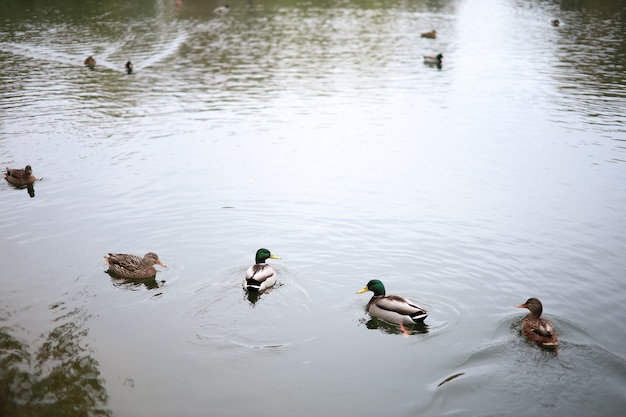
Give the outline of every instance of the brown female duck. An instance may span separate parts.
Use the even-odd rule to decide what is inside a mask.
[[[109,266],[108,272],[113,275],[120,278],[137,279],[147,279],[154,278],[157,272],[153,265],[159,265],[166,268],[166,265],[160,261],[158,255],[152,251],[142,257],[136,255],[124,254],[110,254],[104,257],[105,260]]]
[[[434,28],[432,31],[426,32],[421,33],[421,37],[424,38],[435,39],[437,34],[437,32]]]
[[[91,69],[94,69],[96,62],[94,58],[91,55],[87,57],[84,62],[84,65]]]
[[[538,298],[529,298],[524,304],[516,305],[515,308],[526,308],[531,312],[522,319],[522,333],[528,340],[537,344],[543,347],[554,347],[558,345],[557,335],[551,322],[540,317],[542,313],[542,304]]]
[[[8,182],[14,185],[30,185],[34,183],[36,179],[32,174],[32,169],[30,165],[26,165],[25,169],[6,169],[5,177]]]

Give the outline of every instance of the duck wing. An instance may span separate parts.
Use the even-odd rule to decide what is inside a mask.
[[[428,314],[426,310],[404,297],[395,295],[388,295],[390,296],[377,297],[373,297],[371,301],[377,308],[398,314],[402,316],[408,316],[414,322],[420,321],[426,318]]]
[[[275,272],[271,266],[263,263],[264,264],[255,264],[247,269],[244,279],[244,285],[248,290],[257,291],[261,291],[274,285],[276,281]]]
[[[136,269],[140,267],[142,262],[142,258],[138,256],[134,255],[122,254],[115,254],[109,253],[109,257],[104,257],[108,264],[112,266],[114,265],[124,269],[131,270]]]

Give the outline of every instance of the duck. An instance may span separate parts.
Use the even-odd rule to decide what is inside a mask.
[[[127,74],[131,74],[133,71],[133,65],[131,61],[129,60],[128,60],[125,65],[125,66],[127,73]]]
[[[528,340],[542,347],[554,347],[558,345],[558,339],[553,325],[549,320],[540,318],[543,310],[541,301],[538,299],[533,297],[528,299],[525,303],[514,306],[517,308],[526,308],[531,312],[522,319],[522,333]]]
[[[437,34],[436,30],[434,28],[432,31],[426,32],[421,33],[421,37],[424,38],[435,39]]]
[[[421,323],[428,315],[427,311],[413,302],[404,297],[397,295],[386,295],[384,284],[379,279],[369,280],[366,286],[356,293],[361,294],[372,290],[374,294],[367,304],[366,311],[373,316],[388,322],[401,325],[404,333],[404,324],[410,324]]]
[[[32,185],[36,181],[36,177],[32,176],[32,169],[30,165],[26,165],[24,169],[14,169],[6,168],[5,179],[11,184],[20,186],[27,185],[25,186]]]
[[[549,22],[553,25],[552,26],[558,27],[560,24],[560,23],[559,19],[553,19]]]
[[[268,259],[281,259],[281,258],[273,254],[267,248],[261,248],[257,250],[255,257],[255,264],[249,267],[246,272],[244,278],[243,285],[246,290],[253,292],[262,292],[272,287],[276,282],[276,274],[273,268],[268,264],[264,262]]]
[[[423,55],[423,59],[425,64],[430,65],[434,65],[441,66],[443,59],[443,54],[440,53],[436,55]]]
[[[94,58],[91,55],[87,57],[84,62],[84,65],[90,68],[90,69],[94,69],[96,62]]]
[[[104,258],[109,266],[109,270],[107,272],[119,278],[138,279],[150,279],[155,277],[157,271],[154,267],[154,265],[159,265],[165,268],[167,265],[161,262],[157,254],[153,252],[149,252],[142,257],[130,254],[114,254],[110,253],[106,256]]]
[[[230,9],[229,5],[226,5],[218,7],[212,11],[214,12],[212,13],[222,15],[229,13]]]

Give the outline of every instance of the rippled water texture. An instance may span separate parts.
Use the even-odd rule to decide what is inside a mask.
[[[231,12],[221,17],[211,12],[222,3],[211,0],[9,1],[0,5],[0,169],[30,166],[38,179],[30,189],[0,182],[0,252],[2,287],[0,302],[0,415],[221,416],[403,416],[480,415],[621,416],[626,406],[626,335],[623,329],[626,259],[626,180],[625,5],[619,1],[414,0],[396,1],[230,2]],[[399,327],[372,318],[364,311],[371,294],[355,294],[371,279],[382,279],[388,292],[406,296],[430,311],[425,323],[404,338]],[[512,307],[533,296],[541,299],[561,338],[558,354],[543,351],[519,337],[522,312]],[[103,256],[110,252],[142,254],[154,250],[166,264],[151,281],[135,282],[109,277]],[[279,277],[275,288],[257,297],[243,292],[243,275],[262,246],[282,257],[270,260]],[[424,65],[422,54],[444,54],[442,67]],[[92,71],[82,63],[89,54],[98,61]],[[420,33],[437,29],[437,39],[421,38]],[[129,76],[123,65],[130,59],[135,68]]]

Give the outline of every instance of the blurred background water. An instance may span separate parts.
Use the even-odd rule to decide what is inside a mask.
[[[1,182],[0,407],[5,415],[191,416],[448,415],[622,415],[626,402],[626,335],[620,323],[626,312],[626,217],[626,92],[626,4],[620,1],[413,0],[409,1],[229,1],[230,13],[220,17],[212,11],[223,3],[211,0],[61,1],[0,2],[0,166],[16,168],[30,164],[37,179],[32,198],[27,191]],[[428,332],[402,338],[395,327],[371,320],[364,310],[370,296],[354,294],[374,277],[383,280],[389,292],[405,295],[429,309]],[[535,295],[560,334],[559,356],[546,353],[520,339],[518,304]],[[166,264],[153,283],[135,284],[109,278],[103,258],[109,251],[142,254],[154,250]],[[240,287],[243,275],[259,247],[267,247],[283,258],[272,262],[279,275],[276,289],[251,302]],[[422,54],[444,53],[442,68],[423,65]],[[93,71],[82,65],[89,54],[98,61]],[[131,59],[135,71],[127,76],[123,64]],[[436,40],[419,36],[436,28]]]

